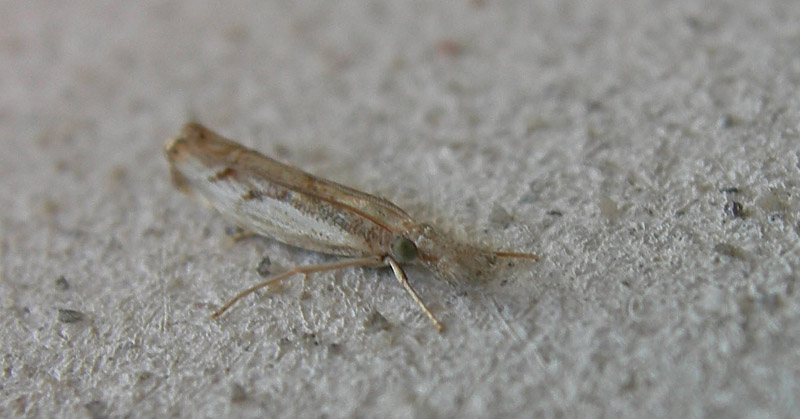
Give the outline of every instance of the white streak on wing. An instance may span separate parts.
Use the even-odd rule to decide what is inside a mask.
[[[266,197],[261,200],[252,200],[242,202],[238,211],[249,224],[244,225],[252,231],[269,236],[288,244],[325,253],[353,255],[358,254],[367,254],[369,248],[362,238],[353,235],[335,225],[297,210],[289,204]]]
[[[255,184],[251,186],[231,179],[222,179],[215,181],[209,181],[221,168],[211,169],[194,159],[185,159],[181,166],[181,172],[189,179],[196,196],[209,206],[214,208],[224,217],[246,229],[257,234],[264,235],[290,245],[324,253],[342,255],[371,255],[370,249],[365,240],[329,222],[299,210],[288,203],[277,200],[265,195],[256,199],[244,200],[243,197],[254,188],[258,190],[266,189],[255,179],[248,179]],[[300,193],[293,190],[294,195]]]

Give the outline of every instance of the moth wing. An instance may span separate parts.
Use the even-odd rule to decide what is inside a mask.
[[[397,232],[414,222],[407,213],[387,200],[315,176],[296,168],[277,161],[229,140],[198,124],[187,124],[179,135],[167,145],[167,155],[172,167],[173,179],[180,187],[236,223],[256,233],[270,236],[288,244],[331,254],[362,255],[377,254],[386,250],[386,245]]]

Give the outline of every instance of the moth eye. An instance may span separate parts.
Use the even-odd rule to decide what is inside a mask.
[[[399,237],[394,240],[392,247],[392,252],[399,262],[403,263],[413,261],[418,255],[417,247],[412,241],[404,237]]]

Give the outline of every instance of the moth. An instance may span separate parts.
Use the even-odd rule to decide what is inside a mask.
[[[238,301],[254,292],[291,276],[358,266],[391,268],[396,278],[438,330],[443,331],[443,325],[425,304],[410,284],[402,266],[409,264],[420,264],[434,273],[437,278],[451,283],[483,277],[503,258],[539,259],[535,254],[494,251],[452,241],[427,224],[418,222],[399,207],[385,199],[315,176],[275,160],[227,139],[197,123],[187,123],[178,134],[167,142],[165,149],[173,183],[176,187],[248,232],[269,237],[289,245],[327,254],[348,257],[338,262],[295,267],[241,292],[214,313],[211,318],[217,318]]]

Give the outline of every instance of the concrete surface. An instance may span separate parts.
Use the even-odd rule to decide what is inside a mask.
[[[798,286],[800,219],[800,2],[794,1],[464,1],[74,2],[0,2],[0,215],[2,370],[0,416],[61,417],[749,417],[796,417],[800,409],[800,292]],[[410,281],[449,328],[440,336],[386,270],[350,269],[287,281],[280,290],[248,298],[218,322],[207,317],[228,298],[261,279],[256,270],[265,255],[273,274],[296,265],[336,260],[260,238],[233,243],[222,219],[179,194],[170,184],[162,144],[191,118],[295,166],[389,199],[458,239],[543,255],[541,263],[516,263],[488,283],[454,288],[421,269],[409,269]]]

